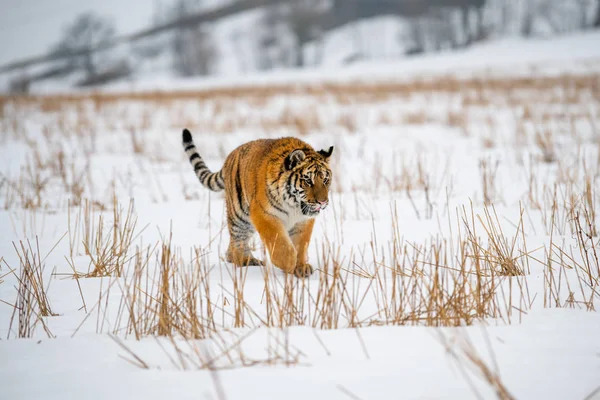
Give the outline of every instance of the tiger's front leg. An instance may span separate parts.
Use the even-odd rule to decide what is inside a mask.
[[[250,218],[261,238],[270,255],[272,263],[287,273],[293,273],[296,268],[297,252],[282,222],[278,218],[267,213],[259,206],[256,205],[250,209]]]
[[[293,244],[297,252],[297,256],[295,274],[300,277],[305,277],[311,275],[313,272],[313,268],[308,262],[308,249],[315,221],[313,218],[297,224],[289,231],[289,234]]]

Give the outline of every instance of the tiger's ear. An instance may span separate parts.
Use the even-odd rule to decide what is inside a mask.
[[[290,170],[294,168],[299,163],[304,160],[306,156],[304,152],[302,150],[298,149],[293,151],[286,157],[286,158],[284,163],[287,170]]]
[[[331,155],[333,151],[334,147],[335,146],[331,146],[328,151],[323,150],[319,150],[318,153],[326,159],[328,159]]]

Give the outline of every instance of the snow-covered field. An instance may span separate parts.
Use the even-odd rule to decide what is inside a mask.
[[[513,45],[515,64],[510,64],[510,46],[503,49],[504,62],[496,63],[489,48],[467,55],[480,63],[455,71],[438,67],[453,64],[456,55],[439,55],[392,73],[392,66],[381,66],[385,74],[356,73],[353,79],[338,79],[333,72],[263,78],[253,84],[172,82],[158,91],[152,83],[98,93],[0,98],[0,339],[0,385],[2,398],[217,398],[323,398],[334,399],[445,398],[592,399],[600,397],[600,271],[598,248],[600,153],[600,57],[581,52],[583,35],[561,43],[557,63],[523,46]],[[228,240],[222,195],[201,188],[180,146],[180,133],[188,127],[209,167],[216,171],[231,150],[252,138],[296,135],[320,149],[334,145],[332,206],[318,217],[309,253],[316,274],[303,281],[270,267],[235,268],[222,260]],[[258,239],[255,254],[266,257]]]

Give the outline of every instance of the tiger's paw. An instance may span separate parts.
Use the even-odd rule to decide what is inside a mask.
[[[264,266],[265,264],[262,260],[252,257],[250,258],[248,258],[245,263],[244,266]]]
[[[294,271],[294,273],[297,277],[301,278],[305,278],[310,276],[313,272],[313,268],[310,264],[306,263],[305,264],[297,265]]]
[[[226,259],[226,261],[231,263],[237,266],[245,267],[246,266],[263,266],[266,264],[261,260],[256,258],[251,255],[241,255],[234,256],[232,253],[228,252]]]

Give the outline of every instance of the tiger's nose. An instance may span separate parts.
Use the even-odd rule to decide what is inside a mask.
[[[328,204],[328,200],[318,200],[318,202],[320,206],[320,208],[325,208]]]

